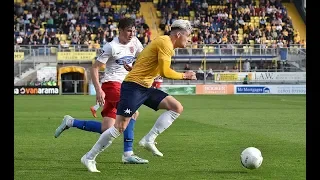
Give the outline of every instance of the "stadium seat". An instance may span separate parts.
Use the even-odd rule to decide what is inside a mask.
[[[61,34],[61,38],[60,41],[68,40],[67,39],[67,35],[65,34]]]
[[[157,10],[156,13],[158,18],[162,17],[161,12]]]
[[[55,47],[50,47],[50,51],[52,54],[56,54],[57,50],[57,48]]]
[[[243,34],[243,29],[241,28],[239,28],[238,31],[239,34]]]
[[[41,28],[46,28],[46,26],[44,26],[48,23],[46,22],[42,22],[41,24]]]
[[[214,54],[214,47],[213,46],[209,46],[208,49],[208,54]]]
[[[44,28],[40,28],[39,30],[42,35],[45,31],[45,29]]]
[[[250,46],[251,47],[255,46],[254,45],[254,40],[249,40]]]
[[[189,11],[190,17],[194,17],[195,16],[195,12],[194,11],[190,11],[190,13]]]
[[[75,47],[72,46],[72,47],[67,48],[70,50],[70,52],[74,52],[75,51]],[[69,44],[69,43],[68,42],[68,44]]]
[[[55,38],[56,36],[60,41],[61,37],[61,34],[55,34]]]
[[[90,35],[92,40],[94,40],[97,35],[96,34],[92,34]]]

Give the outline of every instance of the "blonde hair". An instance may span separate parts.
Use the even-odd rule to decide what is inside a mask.
[[[179,19],[174,21],[173,22],[171,25],[171,29],[177,29],[175,28],[179,29],[184,30],[191,32],[192,32],[192,27],[190,21],[186,20]]]

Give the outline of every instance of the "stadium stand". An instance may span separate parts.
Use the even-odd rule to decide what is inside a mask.
[[[169,33],[171,23],[176,19],[185,19],[190,21],[194,27],[190,45],[184,49],[175,49],[176,54],[173,58],[172,68],[178,71],[183,71],[187,63],[189,68],[197,72],[198,79],[213,79],[214,72],[223,72],[266,71],[270,72],[279,71],[304,71],[305,63],[305,26],[294,27],[294,21],[298,15],[292,10],[292,4],[284,3],[280,0],[144,0],[117,0],[73,0],[69,1],[61,0],[14,0],[14,40],[16,52],[24,52],[24,60],[15,62],[15,77],[37,65],[44,62],[57,63],[57,69],[63,66],[74,65],[79,65],[87,70],[90,66],[91,60],[79,62],[67,61],[57,61],[56,52],[63,51],[96,51],[106,43],[111,41],[118,34],[117,21],[123,17],[131,17],[136,19],[137,29],[137,37],[145,46],[158,35]],[[35,77],[30,75],[26,81],[35,81]],[[301,35],[297,29],[302,29]]]
[[[86,1],[79,0],[69,1],[58,0],[54,1],[45,0],[41,1],[33,0],[15,0],[14,9],[14,43],[17,45],[60,45],[63,47],[68,48],[72,45],[80,45],[84,48],[92,48],[99,49],[103,44],[112,40],[118,33],[118,27],[117,29],[118,20],[123,17],[131,17],[136,19],[137,31],[137,37],[141,40],[143,44],[147,44],[150,40],[150,36],[148,36],[148,25],[144,23],[144,19],[139,10],[141,5],[139,0],[127,0],[117,1],[113,0],[109,1],[90,0]]]
[[[176,19],[185,19],[190,20],[195,28],[195,32],[192,39],[193,46],[199,46],[202,44],[249,44],[251,48],[255,46],[272,47],[290,47],[291,44],[298,45],[300,44],[305,46],[305,40],[300,38],[299,32],[293,29],[291,17],[288,16],[286,8],[282,4],[280,0],[274,0],[270,1],[262,0],[258,1],[246,0],[241,1],[233,0],[224,1],[222,0],[187,0],[177,1],[157,0],[153,2],[156,4],[158,12],[158,17],[162,18],[160,27],[166,35],[170,29],[170,24]]]

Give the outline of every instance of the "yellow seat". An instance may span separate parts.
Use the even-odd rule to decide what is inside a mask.
[[[202,48],[204,53],[208,53],[209,49],[207,46],[203,46],[203,48]]]
[[[75,50],[75,47],[69,47],[68,49],[72,52],[76,51]]]
[[[53,55],[54,54],[57,52],[57,48],[55,47],[50,47],[50,51]]]
[[[239,34],[243,34],[243,29],[241,28],[239,28],[238,31]]]
[[[213,46],[209,46],[208,51],[209,54],[214,54],[214,47]]]
[[[60,41],[68,40],[67,39],[67,35],[65,34],[61,34]]]
[[[270,40],[266,40],[266,42],[267,46],[271,46],[271,41]]]
[[[160,11],[156,11],[157,17],[160,18],[162,16]]]
[[[42,28],[45,28],[45,25],[48,23],[46,22],[42,22],[41,25]]]
[[[96,34],[92,34],[90,35],[92,40],[94,40],[97,35]]]
[[[43,28],[41,28],[39,29],[41,34],[43,34],[45,31],[45,29]]]
[[[111,6],[111,2],[110,1],[106,1],[108,2],[105,2],[105,7],[110,7]]]
[[[248,46],[243,46],[244,53],[248,53],[249,51],[249,50]]]
[[[255,46],[254,45],[254,40],[249,40],[250,46],[251,47]]]
[[[195,12],[193,11],[191,11],[189,12],[191,17],[194,17],[195,16]]]

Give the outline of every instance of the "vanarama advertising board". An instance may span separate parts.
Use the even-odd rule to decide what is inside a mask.
[[[40,87],[34,86],[14,86],[14,95],[59,95],[59,87],[57,86],[38,86]]]

